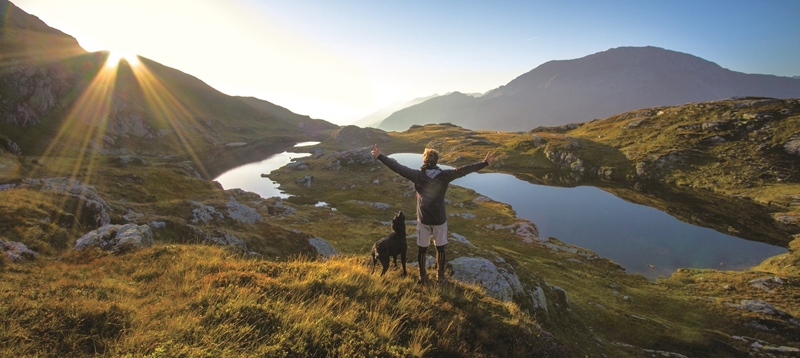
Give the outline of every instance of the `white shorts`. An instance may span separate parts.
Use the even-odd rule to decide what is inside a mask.
[[[421,247],[428,247],[430,244],[432,238],[435,246],[445,246],[448,242],[447,237],[448,233],[447,223],[439,225],[425,225],[418,222],[416,227],[417,231],[417,244]]]

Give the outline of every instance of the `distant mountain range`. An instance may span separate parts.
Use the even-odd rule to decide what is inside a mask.
[[[325,137],[339,126],[294,113],[284,108],[259,99],[235,97],[221,93],[195,77],[145,58],[139,58],[139,64],[131,65],[123,61],[112,72],[104,65],[108,54],[104,52],[87,53],[74,38],[48,26],[38,18],[28,14],[6,0],[0,0],[0,54],[4,61],[0,76],[0,136],[17,143],[22,152],[28,155],[38,155],[57,147],[60,154],[91,151],[104,154],[127,153],[191,154],[197,157],[225,148],[230,144],[301,141],[316,136]]]
[[[386,107],[380,109],[353,123],[355,125],[363,128],[370,127],[377,127],[382,121],[393,113],[402,109],[421,103],[425,101],[440,96],[437,94],[429,96],[416,98],[407,102],[400,102],[394,103]]]
[[[708,101],[743,96],[758,96],[780,98],[800,97],[800,80],[786,77],[740,73],[723,68],[714,63],[692,55],[655,47],[620,47],[572,60],[549,61],[478,98],[456,92],[449,95],[437,97],[424,102],[398,111],[387,117],[377,128],[400,132],[415,124],[440,123],[447,122],[472,129],[509,130],[529,130],[537,127],[582,122],[640,108]]]

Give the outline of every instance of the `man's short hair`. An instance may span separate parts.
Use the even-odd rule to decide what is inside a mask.
[[[423,163],[435,165],[438,163],[439,156],[439,152],[437,150],[430,148],[426,148],[423,153]]]

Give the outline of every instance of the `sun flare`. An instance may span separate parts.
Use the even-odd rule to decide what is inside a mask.
[[[124,59],[129,65],[134,66],[139,64],[138,56],[136,54],[128,52],[116,50],[110,50],[108,57],[106,61],[106,66],[116,67]]]

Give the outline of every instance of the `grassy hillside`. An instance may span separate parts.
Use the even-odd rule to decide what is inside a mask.
[[[693,184],[712,179],[693,167],[711,162],[676,161],[658,167],[659,159],[675,152],[694,152],[706,142],[681,136],[682,126],[707,123],[708,109],[752,100],[729,102],[691,105],[706,108],[690,115],[687,108],[645,110],[580,125],[518,133],[471,131],[448,124],[417,127],[398,133],[344,127],[317,146],[298,148],[313,153],[269,175],[296,197],[284,200],[223,188],[199,177],[195,162],[143,153],[129,156],[95,154],[90,161],[71,157],[34,157],[0,153],[0,237],[5,242],[21,242],[39,255],[17,263],[0,254],[0,294],[5,305],[1,306],[0,355],[19,356],[340,356],[708,356],[713,357],[792,356],[800,343],[799,311],[795,302],[800,288],[797,225],[776,222],[773,213],[790,213],[796,178],[779,171],[750,185],[722,178],[709,190]],[[743,272],[685,269],[655,281],[628,274],[616,264],[589,251],[530,234],[533,223],[517,218],[511,207],[455,186],[448,193],[450,230],[466,239],[449,244],[448,259],[484,258],[518,279],[523,289],[504,302],[484,286],[454,281],[444,286],[418,287],[413,265],[407,278],[393,269],[381,279],[365,263],[371,245],[390,231],[386,223],[397,209],[413,212],[414,200],[409,184],[372,159],[366,146],[377,142],[385,153],[420,152],[427,144],[443,151],[442,163],[458,165],[481,160],[489,150],[499,153],[490,170],[507,172],[529,181],[561,185],[593,184],[632,200],[665,207],[690,219],[697,214],[678,204],[683,200],[698,200],[709,207],[743,207],[765,220],[758,225],[774,227],[770,234],[786,242],[790,251]],[[792,168],[791,155],[783,149],[797,121],[792,108],[752,131],[773,130],[767,157],[746,149],[763,144],[732,135],[719,144],[745,148],[720,165],[738,168],[762,160]],[[155,245],[114,255],[95,249],[71,251],[78,238],[101,225],[132,223],[151,227]],[[339,257],[319,261],[311,238],[322,238],[342,253]],[[631,122],[646,117],[659,126],[630,135]],[[693,220],[707,222],[738,211],[721,209]],[[337,210],[311,205],[317,201],[330,202]],[[658,111],[684,113],[681,118],[658,115]],[[793,102],[780,102],[775,107],[794,106]]]
[[[567,350],[516,306],[488,299],[473,287],[451,286],[442,289],[417,286],[411,278],[383,279],[371,274],[360,258],[339,258],[323,262],[296,258],[283,262],[244,259],[219,248],[177,245],[160,245],[128,255],[111,256],[98,251],[73,252],[56,261],[44,260],[25,266],[13,266],[4,273],[0,291],[5,305],[0,309],[4,322],[0,335],[0,349],[5,356],[83,356],[87,355],[167,357],[182,356],[265,356],[271,357],[346,356],[378,357],[441,356],[570,356]]]

